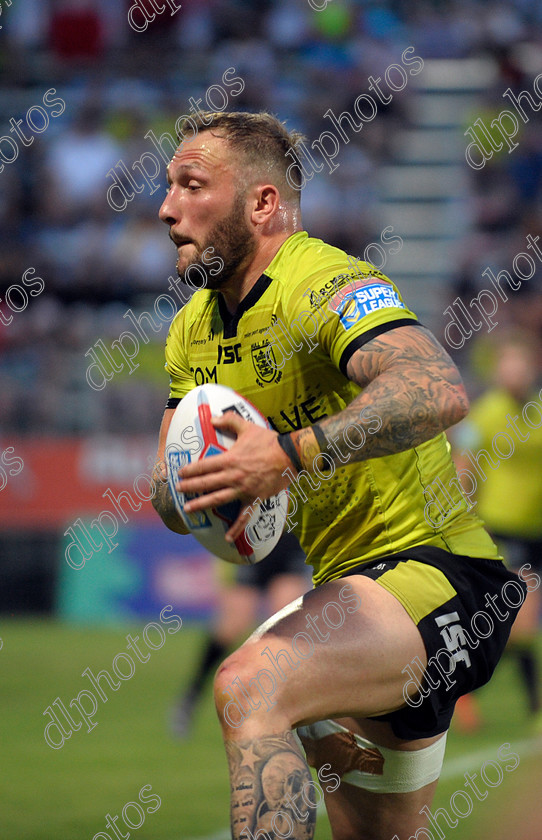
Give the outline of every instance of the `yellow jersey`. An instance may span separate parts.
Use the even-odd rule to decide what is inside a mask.
[[[373,338],[395,327],[418,324],[415,314],[407,307],[397,288],[380,270],[300,231],[289,237],[232,316],[218,291],[197,290],[171,323],[166,346],[166,367],[170,376],[170,408],[196,385],[212,382],[229,386],[252,402],[278,432],[293,432],[339,412],[361,392],[361,388],[346,377],[346,365],[353,352]],[[419,545],[432,545],[456,554],[495,558],[500,556],[477,516],[461,506],[435,526],[424,517],[425,489],[439,475],[446,486],[456,475],[445,433],[402,453],[352,463],[313,476],[303,475],[289,486],[293,511],[288,521],[314,569],[315,585],[338,577],[358,564]],[[358,424],[368,436],[377,432],[381,422],[376,411],[365,409]],[[347,458],[348,443],[342,440],[338,447]]]

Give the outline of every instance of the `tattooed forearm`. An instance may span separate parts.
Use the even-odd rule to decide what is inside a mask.
[[[320,447],[310,426],[306,429],[300,430],[298,434],[292,437],[295,447],[300,457],[301,462],[303,465],[312,464],[320,452]]]
[[[170,530],[183,535],[189,533],[177,511],[165,476],[165,464],[158,462],[154,467],[152,476],[155,488],[151,503],[161,518],[164,523]]]
[[[343,439],[342,450],[350,450],[350,462],[389,455],[417,446],[435,436],[464,417],[468,409],[468,403],[459,372],[448,355],[427,329],[420,327],[405,327],[390,331],[375,339],[353,354],[348,364],[348,376],[365,390],[342,411],[321,421],[318,425],[328,440]],[[313,462],[312,450],[316,447],[316,440],[309,427],[292,437],[301,457],[303,465],[309,467]],[[378,417],[380,425],[367,434],[367,427],[359,419],[364,409],[368,416]],[[326,451],[338,465],[341,461],[336,448],[329,447]],[[343,434],[345,429],[352,444],[348,447]]]
[[[316,806],[311,775],[293,734],[289,730],[283,734],[239,741],[226,740],[225,744],[230,773],[231,791],[231,828],[233,840],[252,840],[258,836],[280,837],[295,840],[309,840],[313,837],[316,817]]]

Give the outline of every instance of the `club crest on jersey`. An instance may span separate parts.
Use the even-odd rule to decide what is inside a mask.
[[[405,308],[404,304],[391,284],[375,277],[370,277],[363,280],[352,281],[346,294],[337,294],[329,302],[330,308],[339,315],[341,323],[345,330],[349,329],[369,314],[385,308]]]
[[[277,382],[282,378],[282,373],[276,364],[276,360],[273,346],[267,341],[253,343],[251,346],[251,354],[252,362],[257,378],[257,384],[261,387],[274,381]]]

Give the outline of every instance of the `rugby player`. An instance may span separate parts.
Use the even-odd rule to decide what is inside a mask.
[[[307,762],[317,767],[335,840],[407,840],[425,823],[443,759],[445,738],[457,697],[488,680],[508,637],[515,610],[480,644],[466,645],[471,616],[516,575],[506,570],[498,551],[476,515],[461,508],[434,525],[424,519],[424,488],[438,475],[446,485],[456,476],[444,430],[465,416],[468,404],[458,371],[442,347],[414,315],[388,277],[364,262],[352,269],[352,257],[303,231],[300,210],[301,168],[295,164],[298,137],[269,114],[209,113],[190,119],[198,132],[180,145],[168,167],[169,190],[159,212],[178,251],[178,276],[194,279],[194,266],[205,271],[204,251],[212,247],[224,265],[173,319],[165,349],[171,391],[159,435],[159,460],[163,457],[166,434],[178,400],[202,380],[229,385],[254,403],[274,428],[259,428],[231,412],[213,421],[217,428],[233,432],[238,440],[228,452],[181,468],[178,488],[200,496],[189,503],[192,511],[238,499],[247,505],[226,536],[233,540],[242,530],[250,504],[290,486],[291,522],[313,569],[315,588],[264,623],[220,668],[215,679],[215,695],[230,771],[232,837],[239,840],[313,837],[317,796]],[[403,673],[408,663],[419,660],[421,667],[445,647],[453,680],[429,680],[422,693]],[[153,504],[167,526],[180,533],[185,532],[165,483],[158,482]],[[351,598],[334,630],[315,624],[331,603],[340,604],[346,586]],[[320,634],[309,657],[300,640],[309,627]],[[263,701],[274,678],[273,703]]]

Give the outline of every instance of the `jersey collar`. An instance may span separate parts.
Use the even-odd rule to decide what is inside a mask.
[[[218,293],[218,305],[219,313],[224,325],[224,338],[232,338],[236,336],[239,322],[243,314],[258,302],[272,281],[272,278],[263,273],[258,279],[246,296],[242,300],[233,314],[229,312],[226,305],[222,294]]]

